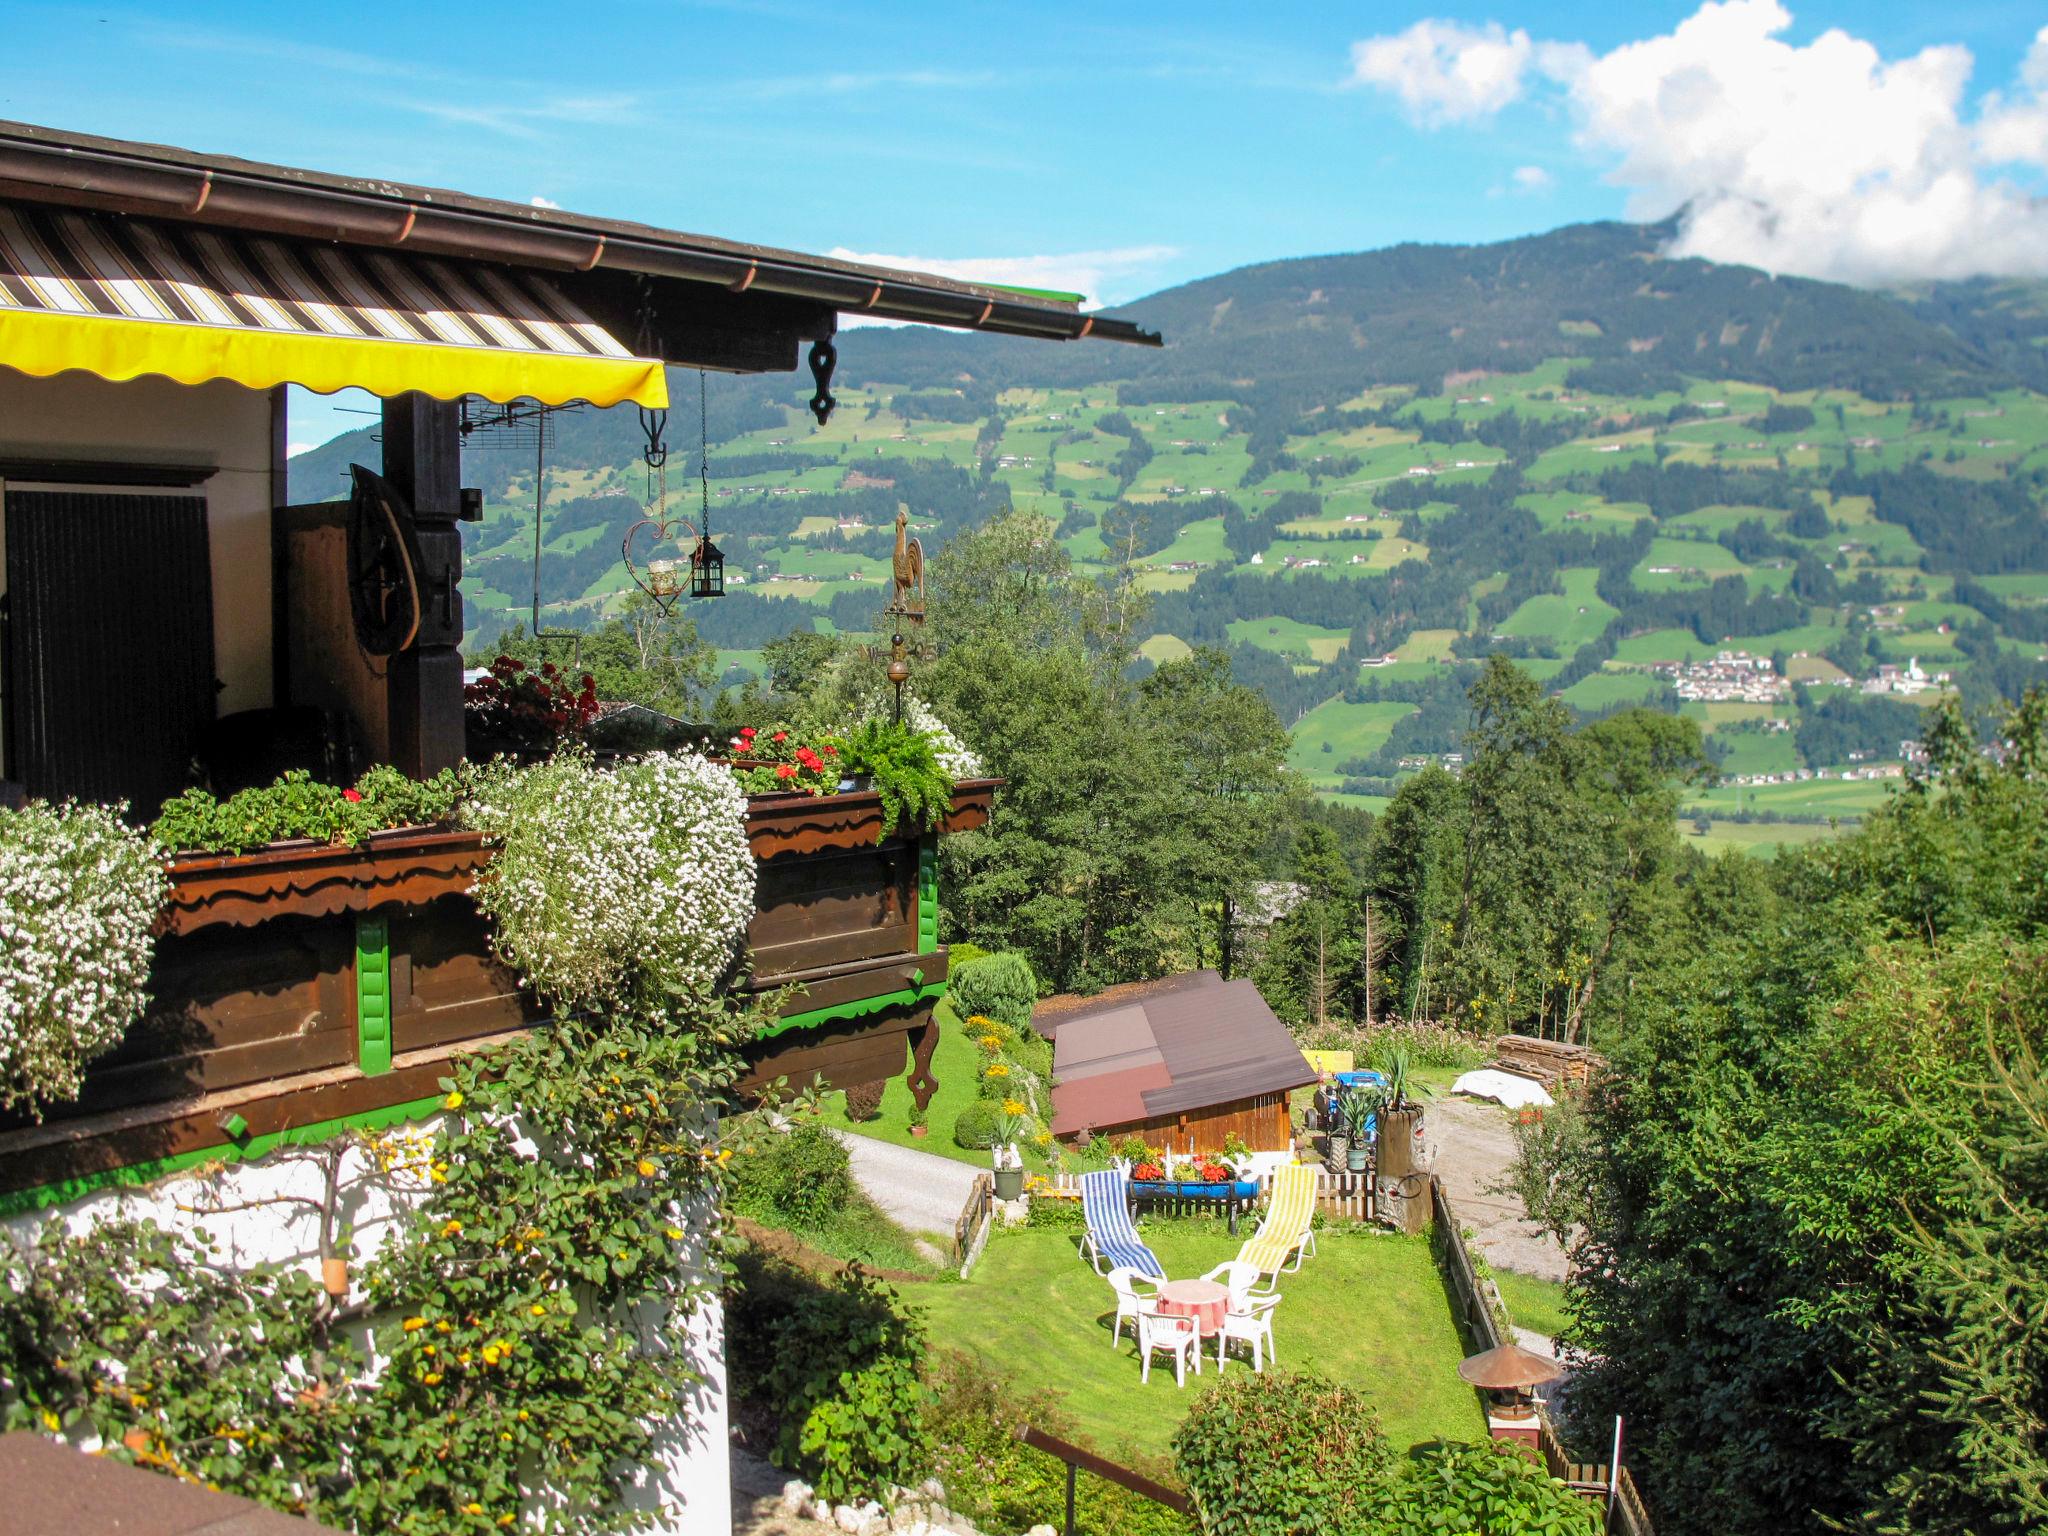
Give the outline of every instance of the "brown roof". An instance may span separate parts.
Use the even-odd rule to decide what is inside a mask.
[[[1166,977],[1114,985],[1093,994],[1060,994],[1039,1001],[1033,1009],[1031,1028],[1052,1040],[1066,1019],[1094,1014],[1118,1003],[1161,995],[1195,986],[1214,986],[1223,984],[1217,972],[1205,969]]]
[[[269,1509],[242,1498],[181,1482],[169,1476],[83,1452],[35,1433],[23,1431],[0,1436],[0,1487],[6,1490],[5,1507],[0,1512],[0,1530],[25,1536],[209,1536],[337,1536],[332,1528]]]
[[[1318,1076],[1250,981],[1223,982],[1213,971],[1116,988],[1090,1000],[1087,1008],[1061,1011],[1054,1027],[1054,1134],[1063,1136],[1290,1090],[1316,1082]]]
[[[1533,1387],[1556,1379],[1564,1374],[1564,1369],[1557,1361],[1510,1343],[1465,1359],[1458,1368],[1460,1376],[1475,1386],[1499,1390]]]
[[[570,271],[616,269],[818,301],[840,310],[984,331],[1059,339],[1091,338],[1158,346],[1161,338],[1129,321],[1080,311],[1076,296],[953,279],[593,216],[364,177],[347,177],[145,143],[106,138],[0,120],[0,195],[269,232]]]

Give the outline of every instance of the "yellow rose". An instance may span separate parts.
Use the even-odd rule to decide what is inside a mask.
[[[534,1303],[530,1308],[531,1315],[538,1316],[544,1315],[546,1309],[542,1303]]]
[[[425,1326],[426,1320],[422,1317],[415,1316],[406,1319],[403,1324],[403,1332],[412,1333]]]
[[[442,1229],[442,1236],[452,1236],[457,1235],[463,1230],[462,1223],[458,1220],[450,1219]]]
[[[439,1371],[426,1373],[422,1379],[424,1383],[431,1386],[440,1383],[443,1377]]]

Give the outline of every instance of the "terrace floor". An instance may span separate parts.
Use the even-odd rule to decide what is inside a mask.
[[[994,1232],[969,1281],[906,1289],[905,1299],[924,1310],[933,1346],[965,1349],[1022,1392],[1051,1387],[1063,1393],[1082,1440],[1112,1458],[1123,1447],[1170,1455],[1170,1437],[1201,1388],[1216,1381],[1213,1340],[1206,1347],[1203,1375],[1177,1390],[1168,1357],[1160,1356],[1149,1384],[1142,1383],[1129,1327],[1115,1350],[1109,1345],[1113,1293],[1077,1254],[1079,1229],[1017,1229]],[[1486,1427],[1472,1391],[1455,1374],[1464,1349],[1426,1238],[1329,1230],[1318,1234],[1319,1253],[1281,1281],[1282,1303],[1275,1315],[1275,1340],[1282,1368],[1316,1371],[1369,1397],[1394,1445],[1484,1437]],[[1221,1223],[1149,1223],[1142,1232],[1173,1278],[1197,1276],[1236,1254],[1238,1245]],[[1234,1356],[1229,1370],[1249,1369]]]

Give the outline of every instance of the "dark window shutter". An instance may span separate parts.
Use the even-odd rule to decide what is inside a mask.
[[[7,728],[12,771],[32,796],[128,802],[143,819],[186,784],[201,733],[215,715],[216,683],[206,501],[200,497],[9,490],[5,497],[8,622]]]

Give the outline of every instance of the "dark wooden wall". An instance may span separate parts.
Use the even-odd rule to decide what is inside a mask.
[[[1251,1151],[1282,1151],[1292,1147],[1292,1130],[1287,1098],[1283,1093],[1246,1098],[1175,1114],[1094,1129],[1115,1138],[1136,1133],[1156,1145],[1171,1136],[1173,1153],[1185,1156],[1192,1135],[1196,1152],[1217,1152],[1232,1133],[1240,1137]]]

